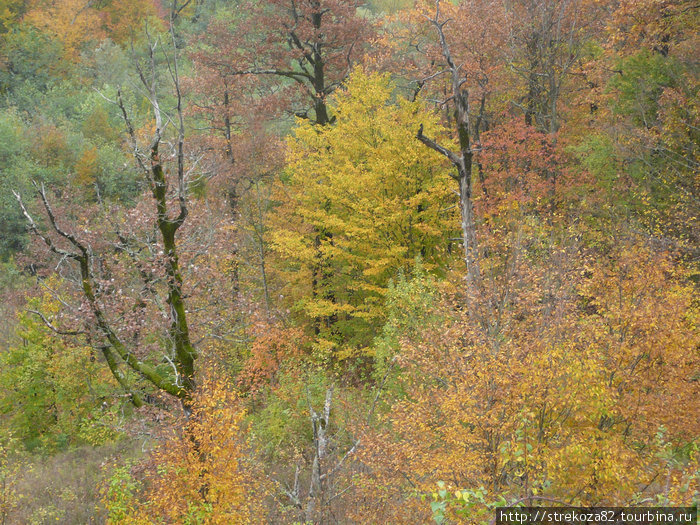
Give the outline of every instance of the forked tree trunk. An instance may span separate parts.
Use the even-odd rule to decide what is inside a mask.
[[[454,115],[459,144],[459,152],[454,152],[442,146],[423,134],[423,125],[418,129],[417,138],[427,146],[448,158],[457,170],[457,174],[453,176],[459,184],[459,190],[462,236],[465,263],[467,268],[467,279],[472,284],[480,284],[479,256],[472,196],[473,154],[470,141],[469,100],[468,92],[462,87],[465,81],[461,72],[461,67],[454,63],[443,29],[449,20],[440,21],[440,1],[436,0],[435,17],[430,20],[437,30],[442,53],[451,77],[451,99],[455,108]]]

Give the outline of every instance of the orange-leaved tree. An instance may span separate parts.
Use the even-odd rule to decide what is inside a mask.
[[[267,490],[259,474],[247,460],[246,445],[241,427],[245,413],[237,394],[224,379],[211,378],[199,387],[192,403],[192,412],[184,430],[177,430],[157,447],[142,466],[145,472],[144,480],[138,481],[124,469],[117,469],[105,491],[105,503],[109,512],[109,523],[170,523],[243,524],[264,522],[264,513],[261,504]]]
[[[358,458],[366,466],[359,478],[355,519],[361,521],[381,510],[382,519],[404,522],[422,515],[429,520],[432,508],[416,496],[435,493],[435,510],[460,522],[491,518],[489,503],[547,500],[559,504],[621,505],[652,501],[676,505],[691,504],[697,496],[698,436],[697,311],[687,273],[674,259],[633,237],[618,237],[619,247],[606,256],[578,259],[573,251],[552,260],[556,272],[541,264],[520,265],[515,273],[507,307],[500,312],[501,330],[492,338],[473,322],[460,294],[448,293],[438,311],[444,318],[443,326],[431,324],[422,337],[405,340],[397,356],[407,395],[398,395],[382,417],[383,428],[365,436]],[[360,503],[372,493],[376,501],[371,511]]]

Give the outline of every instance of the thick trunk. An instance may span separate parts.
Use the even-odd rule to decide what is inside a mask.
[[[234,159],[232,147],[231,136],[231,132],[230,105],[228,87],[226,87],[224,93],[224,110],[225,114],[224,119],[224,133],[226,140],[225,152],[226,156],[233,165]]]
[[[477,281],[480,275],[478,263],[478,252],[472,196],[471,173],[465,172],[460,173],[459,186],[462,234],[467,272],[467,276],[470,281]]]
[[[184,396],[188,397],[194,390],[194,362],[196,358],[196,352],[190,340],[189,329],[186,316],[186,311],[181,291],[182,283],[174,237],[175,233],[174,229],[170,224],[164,225],[159,224],[163,237],[166,259],[166,272],[168,276],[168,297],[167,301],[171,308],[171,323],[169,334],[174,345],[176,359],[175,363],[180,381],[178,385],[182,388]]]
[[[326,107],[325,63],[323,58],[322,47],[323,45],[320,39],[313,44],[313,64],[314,78],[313,83],[315,94],[314,108],[315,114],[315,120],[318,125],[325,125],[330,123],[327,106]],[[316,31],[320,33],[322,26],[322,15],[320,2],[312,2],[315,11],[312,15],[312,23]]]
[[[184,186],[184,167],[181,136],[179,142],[178,163],[180,212],[176,218],[171,218],[168,213],[167,182],[159,154],[160,140],[155,141],[151,148],[151,166],[150,170],[152,194],[156,202],[157,216],[157,225],[161,235],[164,250],[168,292],[167,301],[171,310],[170,326],[168,332],[174,348],[173,362],[176,373],[177,396],[181,398],[188,398],[195,389],[194,376],[194,362],[198,354],[191,342],[182,292],[182,277],[180,271],[175,235],[187,217],[188,211],[185,205]]]
[[[322,94],[317,94],[316,97],[317,97],[314,104],[315,118],[315,122],[320,125],[327,125],[330,121],[326,104],[324,98]]]

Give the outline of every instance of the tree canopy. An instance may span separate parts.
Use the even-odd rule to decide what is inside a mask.
[[[690,506],[698,502],[700,386],[698,320],[700,182],[698,166],[698,7],[688,0],[516,0],[504,4],[487,0],[174,0],[82,1],[0,0],[0,521],[4,523],[491,523],[502,506]]]

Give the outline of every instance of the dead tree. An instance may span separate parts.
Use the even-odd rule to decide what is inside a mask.
[[[337,488],[337,477],[349,466],[362,444],[362,436],[352,437],[343,455],[339,457],[338,450],[337,436],[330,433],[332,407],[335,387],[331,385],[326,390],[323,407],[321,414],[316,411],[307,397],[313,440],[313,456],[306,492],[301,488],[301,465],[297,464],[292,488],[285,484],[284,494],[299,512],[305,523],[325,523],[324,516],[330,512],[332,503],[340,498],[353,488],[353,482],[341,489]],[[392,359],[381,383],[377,386],[373,400],[367,413],[364,424],[368,429],[371,424],[379,401],[390,373],[394,370],[396,359]]]
[[[462,237],[468,282],[475,284],[480,283],[479,257],[472,194],[473,157],[474,153],[472,147],[469,108],[469,93],[465,87],[466,79],[461,66],[454,62],[444,31],[445,25],[449,23],[450,19],[442,20],[440,12],[440,0],[436,0],[435,17],[428,19],[436,29],[442,54],[446,64],[446,69],[432,76],[433,78],[443,73],[449,74],[451,87],[451,95],[442,104],[453,103],[455,123],[458,138],[459,150],[455,152],[448,149],[423,134],[423,125],[419,127],[417,138],[424,144],[447,158],[456,167],[456,174],[451,176],[459,183],[459,193],[461,217]]]

